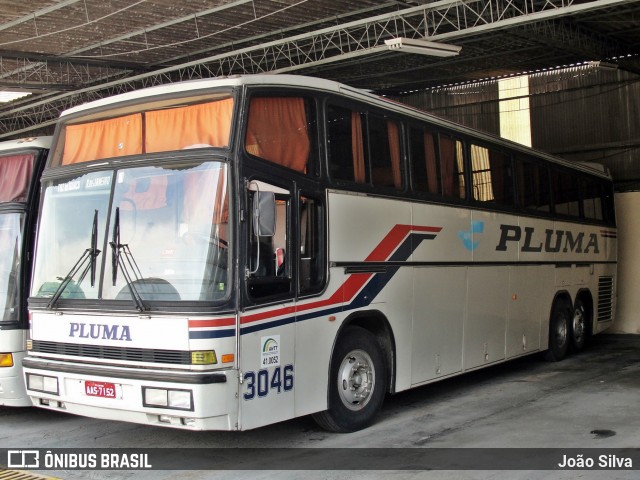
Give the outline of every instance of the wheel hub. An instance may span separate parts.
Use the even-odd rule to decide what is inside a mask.
[[[344,359],[340,367],[339,374],[339,392],[340,398],[344,405],[351,410],[357,411],[363,408],[368,403],[375,385],[375,372],[371,358],[364,350],[357,350],[349,353]]]

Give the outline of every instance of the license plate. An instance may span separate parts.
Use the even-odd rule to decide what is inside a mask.
[[[85,381],[85,391],[86,395],[91,396],[106,398],[117,398],[116,391],[116,385],[113,383],[105,382],[89,381]]]

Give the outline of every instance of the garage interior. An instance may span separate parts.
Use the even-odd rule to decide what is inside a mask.
[[[619,244],[617,320],[609,333],[640,334],[640,298],[635,289],[640,283],[640,218],[635,211],[640,199],[640,0],[427,0],[421,1],[333,0],[35,0],[27,2],[0,1],[0,141],[40,135],[52,135],[59,113],[76,105],[141,88],[195,79],[259,73],[289,73],[330,79],[379,94],[452,120],[572,161],[600,163],[610,170],[615,186]],[[612,381],[605,369],[568,385],[583,389],[578,416],[597,415],[590,400],[607,401],[607,395],[596,391],[597,384]],[[637,372],[637,338],[622,346],[613,363],[620,366],[624,383],[636,389],[631,373]],[[531,384],[548,380],[541,368],[521,361],[519,367],[529,371]],[[604,344],[617,348],[620,342],[614,338],[601,343],[585,358],[594,365]],[[568,401],[568,389],[555,376],[545,388],[560,388]],[[575,358],[555,372],[582,371]],[[501,435],[489,421],[477,435]],[[498,376],[510,383],[511,367],[499,367]],[[444,410],[448,393],[444,394],[433,405]],[[489,397],[477,375],[474,389]],[[618,416],[634,415],[621,402]],[[273,436],[289,431],[287,426],[272,429]],[[34,433],[25,443],[35,445],[40,438]],[[456,432],[444,444],[456,445]],[[55,425],[44,412],[35,415]],[[450,381],[449,392],[456,392],[456,381]],[[410,393],[401,398],[410,400],[421,393]],[[423,438],[416,434],[414,447]],[[606,422],[590,425],[595,430]],[[544,408],[554,408],[550,399]],[[568,445],[577,437],[567,437]]]

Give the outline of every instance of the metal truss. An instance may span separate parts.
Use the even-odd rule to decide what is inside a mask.
[[[208,78],[234,74],[279,73],[319,66],[360,56],[386,53],[384,40],[395,37],[426,38],[435,41],[463,41],[469,37],[558,18],[566,15],[606,8],[624,3],[628,0],[528,0],[524,1],[508,0],[443,0],[424,5],[347,23],[316,31],[237,50],[231,50],[195,61],[84,88],[15,107],[10,106],[0,112],[0,138],[13,137],[53,125],[62,110],[89,101],[144,87],[198,78]]]

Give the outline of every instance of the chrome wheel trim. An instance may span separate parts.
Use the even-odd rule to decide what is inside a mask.
[[[363,350],[355,350],[348,353],[343,360],[338,370],[338,392],[340,399],[346,408],[353,411],[358,411],[364,408],[368,404],[371,399],[371,395],[375,387],[375,368],[372,360],[369,354]]]

